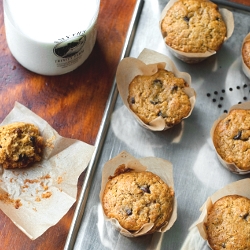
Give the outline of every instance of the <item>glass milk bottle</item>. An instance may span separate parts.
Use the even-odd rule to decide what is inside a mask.
[[[44,75],[60,75],[72,71],[81,65],[89,56],[94,46],[97,32],[96,25],[99,9],[100,0],[9,0],[3,0],[4,12],[4,19],[7,43],[12,54],[21,65],[33,72]]]

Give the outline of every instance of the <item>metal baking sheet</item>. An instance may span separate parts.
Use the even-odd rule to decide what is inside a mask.
[[[216,155],[211,142],[210,131],[213,123],[223,112],[227,112],[232,105],[249,100],[250,81],[243,73],[241,67],[241,46],[243,39],[249,31],[250,17],[248,10],[224,4],[227,1],[221,1],[223,8],[227,8],[233,12],[235,23],[235,30],[230,39],[225,43],[217,54],[198,64],[187,64],[175,58],[167,49],[161,36],[158,24],[161,12],[167,3],[167,0],[145,0],[140,19],[129,56],[136,58],[145,47],[164,54],[171,58],[179,70],[187,72],[192,76],[192,87],[196,90],[197,96],[196,104],[192,115],[182,123],[166,131],[158,132],[152,132],[140,126],[123,104],[121,98],[114,95],[115,103],[112,113],[105,122],[109,126],[103,142],[102,149],[96,160],[96,167],[92,180],[89,184],[89,194],[81,221],[78,216],[79,229],[72,249],[97,250],[113,249],[118,250],[172,249],[191,250],[209,250],[207,244],[199,235],[193,224],[200,215],[199,209],[210,195],[227,184],[250,176],[246,175],[242,176],[231,173],[221,165]],[[152,156],[163,158],[173,163],[175,191],[178,204],[177,220],[171,229],[163,234],[158,233],[136,238],[127,238],[119,234],[111,225],[104,221],[99,200],[102,168],[105,162],[117,155],[124,150],[128,152],[137,158]]]
[[[78,200],[77,204],[68,235],[64,248],[64,250],[71,250],[74,246],[77,235],[85,209],[88,198],[91,183],[93,179],[95,171],[96,170],[99,158],[104,142],[109,125],[110,118],[114,109],[118,93],[116,86],[115,80],[114,80],[104,112],[101,124],[97,136],[95,145],[96,149],[95,150],[92,158],[87,169],[84,181]],[[130,25],[129,25],[120,60],[129,55],[133,42],[137,27],[140,17],[141,12],[144,2],[143,0],[137,0],[131,20]]]

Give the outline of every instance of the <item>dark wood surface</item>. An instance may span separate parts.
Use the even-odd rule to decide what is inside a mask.
[[[248,0],[230,0],[228,1],[233,2],[245,5],[250,6],[250,1]]]
[[[4,25],[2,0],[1,0],[0,11],[0,101],[1,105],[0,112],[0,123],[14,106],[15,101],[18,101],[46,120],[61,135],[70,138],[78,139],[90,144],[94,145],[105,107],[113,82],[117,66],[118,65],[127,32],[135,6],[137,0],[128,0],[124,1],[118,0],[101,0],[100,11],[98,21],[98,31],[97,40],[93,51],[88,59],[79,68],[72,72],[61,76],[42,76],[31,72],[22,67],[13,57],[10,52],[6,43]],[[33,241],[31,240],[15,226],[7,216],[0,209],[0,249],[9,250],[55,250],[59,250],[64,248],[64,247],[75,209],[75,204],[64,217],[54,226],[49,229],[41,236]],[[80,177],[78,183],[79,192],[84,179],[84,172]]]
[[[0,99],[1,106],[0,111],[0,123],[14,106],[15,101],[20,102],[44,119],[63,136],[78,139],[90,144],[94,145],[101,121],[106,102],[111,88],[124,43],[127,31],[136,2],[136,0],[128,0],[124,1],[118,0],[101,0],[100,12],[98,20],[98,34],[96,43],[93,51],[88,59],[79,68],[72,72],[61,76],[42,76],[31,72],[22,67],[12,56],[6,43],[3,16],[2,0],[0,0]],[[75,204],[64,217],[54,226],[49,229],[41,236],[33,241],[31,240],[17,228],[5,214],[0,209],[0,249],[9,250],[58,250],[63,249],[71,223],[75,208]],[[230,1],[250,6],[250,0],[232,0]],[[79,191],[84,179],[84,173],[79,177],[78,187]]]

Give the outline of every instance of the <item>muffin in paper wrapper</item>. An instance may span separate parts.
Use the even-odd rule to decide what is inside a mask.
[[[149,157],[138,159],[134,158],[134,157],[125,151],[122,151],[121,153],[107,162],[106,163],[103,168],[101,190],[99,196],[102,207],[103,207],[102,203],[102,199],[105,187],[108,181],[109,176],[112,176],[117,168],[122,164],[126,164],[126,167],[130,168],[136,171],[136,172],[149,171],[157,175],[170,187],[174,190],[173,172],[172,165],[169,161],[159,158],[153,157]],[[105,220],[110,221],[113,226],[123,235],[127,237],[137,237],[148,234],[154,224],[150,223],[145,224],[142,228],[135,232],[131,232],[122,227],[116,219],[112,218],[108,218],[103,211],[103,215]],[[157,232],[163,233],[170,229],[173,225],[177,218],[177,201],[174,197],[173,211],[170,220],[163,225]]]
[[[242,69],[245,75],[250,79],[250,69],[246,64],[244,61],[242,56],[241,55],[242,63]],[[242,45],[241,52],[243,48],[243,46],[245,42],[250,40],[250,33],[248,33],[244,39],[242,43]],[[249,53],[250,55],[250,50]]]
[[[250,173],[250,165],[248,170],[244,170],[237,167],[235,163],[225,161],[218,153],[214,145],[213,138],[214,132],[217,125],[220,121],[227,117],[231,110],[239,109],[244,110],[250,110],[250,101],[246,102],[232,106],[227,114],[225,113],[220,116],[214,123],[210,131],[210,135],[212,139],[213,145],[216,152],[218,158],[221,163],[225,168],[234,173],[242,175]]]
[[[140,54],[137,58],[128,57],[123,59],[119,64],[117,69],[116,76],[116,80],[119,93],[125,105],[133,115],[140,125],[152,131],[160,131],[168,129],[172,127],[167,126],[165,120],[160,116],[155,119],[148,124],[145,123],[130,109],[128,101],[129,91],[129,85],[134,78],[138,75],[152,75],[156,73],[160,69],[165,69],[169,71],[174,73],[176,77],[185,79],[184,80],[188,83],[189,87],[184,88],[185,93],[189,96],[189,100],[191,104],[191,109],[188,115],[181,120],[188,118],[191,114],[195,105],[196,97],[195,90],[191,86],[191,77],[188,73],[179,71],[174,64],[171,59],[164,55],[155,51],[151,50],[145,48]]]
[[[183,61],[190,64],[197,63],[202,61],[215,54],[216,54],[216,51],[208,51],[204,53],[188,53],[180,51],[177,50],[172,48],[165,43],[165,38],[163,34],[162,34],[164,41],[164,42],[166,46],[174,56]],[[224,40],[224,42],[230,38],[233,33],[234,29],[234,20],[232,12],[226,9],[220,8],[219,11],[222,16],[227,28],[227,35]],[[161,30],[161,24],[163,19],[166,15],[167,12],[175,2],[179,1],[177,0],[170,0],[163,10],[161,14],[160,21],[159,20],[160,32]]]
[[[250,178],[245,178],[247,179],[240,180],[229,184],[224,187],[216,192],[214,194],[207,198],[206,202],[204,203],[200,209],[201,213],[200,216],[196,222],[195,225],[198,229],[199,232],[201,236],[204,240],[207,240],[207,234],[204,222],[205,223],[207,222],[207,218],[208,212],[211,208],[214,203],[221,198],[228,195],[237,195],[245,197],[249,199],[250,199],[250,188],[249,190],[250,182]],[[209,245],[208,241],[207,241],[208,245]]]

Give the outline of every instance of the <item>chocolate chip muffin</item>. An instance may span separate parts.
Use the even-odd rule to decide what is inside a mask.
[[[32,124],[21,122],[17,122],[11,124],[0,127],[0,163],[3,167],[7,169],[20,168],[26,167],[33,162],[37,162],[41,160],[41,156],[44,143],[42,136],[40,136],[38,128]]]
[[[115,218],[120,224],[124,228],[132,232],[139,230],[144,225],[147,223],[152,223],[154,224],[152,228],[148,233],[152,233],[158,230],[169,222],[172,214],[174,201],[174,190],[166,184],[160,177],[148,171],[136,172],[131,169],[127,168],[123,165],[121,165],[112,177],[110,177],[105,187],[102,199],[103,207],[104,212],[108,218]]]
[[[181,122],[182,119],[187,116],[191,110],[191,104],[189,98],[189,96],[185,93],[184,88],[189,87],[185,80],[181,78],[176,77],[173,73],[164,69],[159,69],[156,73],[150,76],[146,75],[137,75],[129,85],[129,92],[128,101],[130,108],[144,123],[148,124],[155,119],[160,116],[164,119],[167,126],[171,127]]]
[[[248,40],[244,42],[242,48],[242,58],[244,62],[249,69],[250,71],[250,40]]]
[[[235,164],[239,169],[244,170],[250,170],[250,156],[249,152],[250,148],[250,110],[235,109],[230,111],[228,115],[223,119],[219,121],[214,130],[213,137],[213,141],[215,148],[217,152],[221,157],[226,162]]]
[[[232,249],[243,250],[250,249],[250,200],[245,197],[237,195],[229,195],[221,198],[214,203],[211,208],[208,212],[207,221],[205,224],[205,228],[207,233],[208,239],[209,244],[213,250],[219,250]]]
[[[162,20],[160,28],[166,44],[176,50],[188,53],[203,53],[209,51],[218,51],[227,36],[227,27],[218,9],[218,6],[212,2],[207,0],[179,0],[172,5]]]

